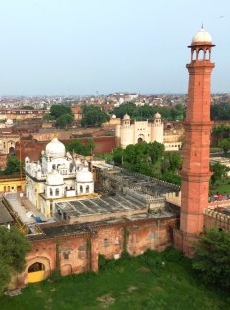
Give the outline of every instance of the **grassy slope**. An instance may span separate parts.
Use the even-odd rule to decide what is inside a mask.
[[[230,309],[230,298],[225,294],[207,288],[198,282],[192,274],[189,261],[180,257],[175,255],[175,251],[168,251],[167,254],[150,252],[142,257],[133,258],[129,258],[122,261],[112,261],[107,264],[99,274],[88,274],[76,275],[58,279],[55,281],[49,280],[36,284],[30,285],[22,291],[22,295],[13,297],[3,296],[0,300],[0,310],[8,309],[23,310],[30,309],[34,310],[49,309],[81,309],[85,310],[98,309],[123,309],[127,310],[152,309],[187,310]],[[164,260],[165,266],[161,265]]]

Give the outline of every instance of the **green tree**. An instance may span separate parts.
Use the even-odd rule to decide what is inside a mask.
[[[222,148],[225,155],[227,154],[230,149],[230,140],[229,138],[225,138],[220,140],[219,139],[218,146]]]
[[[80,142],[80,141],[76,139],[66,145],[66,150],[70,152],[74,152],[81,155],[86,156],[91,155],[91,148],[90,146],[86,144],[86,145]]]
[[[55,117],[50,114],[51,113],[46,113],[45,115],[44,113],[43,120],[44,121],[50,121],[55,120]]]
[[[24,270],[26,261],[25,260],[26,255],[30,249],[30,244],[26,239],[23,233],[13,226],[10,230],[3,226],[0,226],[0,293],[4,290],[10,282],[11,276],[14,272],[21,272]]]
[[[56,119],[55,126],[63,129],[63,128],[67,129],[73,122],[74,121],[74,117],[70,114],[64,114],[62,115]]]
[[[120,147],[118,147],[114,149],[113,152],[113,160],[115,164],[115,165],[119,165],[120,166],[123,162],[123,156],[124,150]]]
[[[136,110],[138,109],[134,103],[132,102],[128,102],[124,104],[122,104],[118,107],[115,108],[113,112],[114,112],[115,115],[119,118],[123,118],[124,115],[127,114],[132,118],[134,115],[137,116]]]
[[[230,118],[230,104],[227,102],[223,102],[223,103],[212,105],[211,106],[211,119],[214,120],[229,120]]]
[[[72,115],[73,116],[72,110],[71,110],[70,106],[66,105],[52,105],[50,109],[50,115],[54,117],[56,119],[57,119],[63,115],[66,114]]]
[[[9,156],[8,156],[6,165],[6,169],[4,171],[4,175],[8,175],[17,174],[20,172],[20,161],[15,155],[11,155]]]
[[[210,180],[212,185],[213,185],[218,181],[225,177],[226,177],[227,172],[230,170],[229,167],[228,167],[217,162],[217,163],[212,164],[210,168],[210,169],[212,172],[213,173]]]
[[[83,116],[81,121],[81,125],[84,127],[89,127],[87,126],[96,127],[100,127],[102,123],[107,122],[110,118],[110,116],[106,113],[102,111],[100,107],[92,105],[86,105],[82,107]]]
[[[162,158],[164,154],[164,145],[156,141],[155,141],[151,143],[149,143],[148,147],[149,151],[149,155],[151,159],[152,164],[156,163],[158,160],[162,159]]]
[[[181,168],[182,164],[182,157],[180,153],[176,152],[167,152],[164,157],[166,158],[164,159],[168,161],[168,165],[167,169],[174,173],[178,173],[176,172]]]
[[[193,267],[199,276],[205,283],[228,290],[230,289],[230,232],[219,231],[217,228],[212,228],[214,229],[206,230],[204,234],[195,245],[196,252],[193,261]]]

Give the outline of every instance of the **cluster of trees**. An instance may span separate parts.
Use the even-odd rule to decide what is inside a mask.
[[[123,104],[118,107],[115,108],[113,112],[117,117],[121,118],[126,114],[127,114],[132,118],[130,119],[142,120],[153,119],[154,114],[159,113],[160,113],[163,119],[168,120],[174,121],[179,120],[183,120],[185,116],[186,108],[186,107],[180,104],[178,104],[172,107],[148,106],[150,105],[136,106],[133,102],[129,102],[124,104]]]
[[[16,272],[22,272],[25,267],[25,257],[27,253],[28,253],[30,249],[30,245],[26,239],[23,233],[16,228],[17,227],[12,227],[10,230],[3,226],[0,226],[0,293],[2,293],[9,283],[11,278],[11,275]]]
[[[74,120],[74,116],[72,112],[71,107],[68,105],[60,104],[62,105],[52,105],[50,111],[50,113],[45,114],[43,118],[45,121],[55,120],[55,126],[63,129],[67,129],[73,122]]]
[[[100,127],[102,123],[109,121],[110,117],[110,115],[104,112],[100,107],[93,105],[84,105],[83,107],[82,105],[82,110],[83,116],[81,121],[81,125],[84,127]]]
[[[220,147],[223,151],[226,156],[227,154],[230,149],[230,127],[226,125],[222,124],[221,125],[215,126],[212,131],[212,146]]]
[[[223,102],[223,103],[212,105],[211,106],[211,119],[214,120],[229,120],[230,118],[230,104],[227,102]]]
[[[113,149],[113,160],[116,165],[119,165],[131,171],[142,173],[142,174],[158,178],[178,185],[181,183],[181,179],[177,172],[181,168],[182,162],[181,154],[178,152],[174,152],[170,153],[164,151],[164,145],[155,141],[152,143],[148,143],[144,142],[133,145],[128,145],[125,150],[120,147]]]

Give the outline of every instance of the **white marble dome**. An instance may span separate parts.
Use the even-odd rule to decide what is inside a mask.
[[[46,185],[53,186],[59,186],[64,184],[63,176],[58,173],[57,170],[53,170],[53,171],[47,174],[46,183]]]
[[[130,116],[127,114],[125,114],[123,118],[123,120],[130,120]]]
[[[192,44],[197,44],[201,42],[212,43],[212,38],[210,34],[202,28],[197,32],[197,33],[192,39]]]
[[[161,118],[161,114],[157,112],[156,114],[155,112],[154,118],[156,119],[160,119]]]
[[[81,170],[77,172],[76,177],[76,182],[81,183],[86,183],[93,182],[93,174],[89,171],[87,166],[84,166]]]
[[[62,143],[55,137],[46,145],[46,155],[50,157],[64,157],[66,152],[66,150],[64,144]]]

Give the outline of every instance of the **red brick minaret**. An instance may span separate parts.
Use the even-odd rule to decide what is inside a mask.
[[[185,132],[185,139],[183,149],[183,162],[181,175],[182,179],[181,198],[180,232],[181,238],[179,247],[183,250],[185,254],[190,255],[190,241],[201,232],[203,231],[203,226],[204,210],[208,205],[209,181],[211,175],[209,165],[210,141],[210,132],[212,123],[210,120],[210,95],[211,73],[214,65],[211,61],[211,51],[213,46],[211,36],[203,28],[193,37],[191,45],[189,47],[191,50],[191,62],[186,66],[189,72],[188,101],[186,117],[184,124]]]

